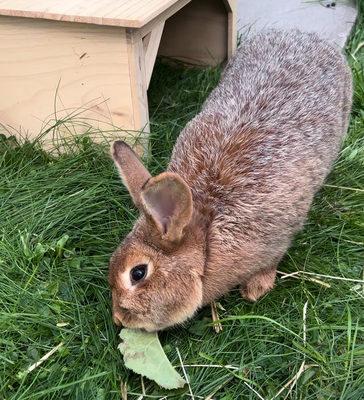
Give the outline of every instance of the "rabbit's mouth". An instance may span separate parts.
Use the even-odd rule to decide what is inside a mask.
[[[113,314],[113,319],[116,325],[121,325],[128,328],[135,328],[135,322],[137,322],[138,318],[134,315],[127,309],[123,308],[114,311]]]
[[[129,311],[125,311],[119,312],[117,311],[113,313],[113,319],[116,325],[131,329],[140,329],[144,330],[148,332],[154,332],[159,330],[164,329],[168,326],[162,324],[160,325],[154,323],[149,321],[146,321],[144,316],[144,319],[139,318],[137,315],[133,314]]]
[[[113,319],[116,325],[125,327],[126,328],[139,329],[143,329],[147,331],[152,332],[158,330],[158,327],[141,319],[136,315],[130,312],[129,310],[124,309],[121,311],[115,311],[113,314]]]

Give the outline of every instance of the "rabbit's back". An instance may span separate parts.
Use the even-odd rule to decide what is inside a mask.
[[[314,33],[303,33],[297,30],[289,31],[270,30],[254,37],[239,47],[224,72],[221,82],[205,103],[202,113],[223,115],[226,123],[232,127],[244,123],[249,123],[253,126],[262,129],[287,131],[300,129],[314,128],[319,123],[331,121],[333,117],[343,117],[340,106],[346,106],[347,113],[351,102],[350,71],[344,57],[333,47]],[[313,136],[318,137],[316,132]]]
[[[258,237],[265,240],[274,240],[283,235],[290,236],[300,229],[313,197],[331,168],[347,129],[352,94],[350,70],[343,56],[334,48],[316,35],[297,31],[282,31],[270,30],[257,35],[240,46],[227,66],[219,83],[205,103],[200,114],[188,124],[178,139],[170,163],[169,170],[179,173],[191,188],[196,206],[207,206],[214,210],[216,216],[214,226],[221,234],[221,238],[232,242],[240,236]]]

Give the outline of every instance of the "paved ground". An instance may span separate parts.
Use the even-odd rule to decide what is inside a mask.
[[[250,26],[253,31],[261,29],[265,27],[298,28],[304,31],[317,31],[325,38],[343,47],[350,32],[356,17],[356,12],[355,8],[350,0],[346,0],[330,1],[324,0],[320,2],[313,0],[238,0],[238,28],[242,33]]]

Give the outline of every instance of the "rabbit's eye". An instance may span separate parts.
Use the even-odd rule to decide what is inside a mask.
[[[142,264],[133,268],[130,272],[131,281],[133,285],[134,285],[140,281],[145,277],[147,270],[147,266],[146,264]]]

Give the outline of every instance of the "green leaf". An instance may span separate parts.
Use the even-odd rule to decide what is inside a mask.
[[[126,366],[136,372],[154,381],[159,385],[166,389],[172,389],[181,388],[187,383],[174,369],[167,358],[159,341],[157,333],[149,333],[139,330],[127,329],[123,329],[120,334],[120,338],[124,341],[118,347],[124,357],[124,361]]]
[[[206,331],[211,329],[210,325],[209,325],[211,322],[211,318],[205,317],[203,317],[203,318],[195,323],[191,326],[189,327],[188,331],[193,334],[200,336],[203,336],[206,332]]]
[[[81,263],[79,259],[77,258],[72,258],[69,262],[70,267],[77,269],[80,269]]]
[[[68,241],[69,237],[69,235],[65,234],[61,237],[62,238],[58,240],[56,244],[56,251],[57,257],[62,257],[63,254],[65,249],[66,242]]]
[[[350,154],[348,157],[348,160],[353,160],[357,154],[358,153],[358,149],[354,149]]]
[[[300,385],[304,385],[311,379],[316,375],[317,371],[317,369],[315,368],[309,368],[301,375],[300,380]]]
[[[69,235],[65,234],[57,241],[57,246],[59,250],[63,250],[65,245],[69,238]]]
[[[27,352],[28,357],[29,357],[34,360],[38,361],[40,357],[39,358],[39,353],[37,349],[34,347],[28,347]]]
[[[34,251],[34,257],[35,257],[39,260],[41,260],[44,254],[46,253],[47,249],[39,243],[37,243],[37,244]]]
[[[101,388],[99,388],[97,392],[97,396],[96,399],[99,400],[104,400],[106,396],[106,394],[105,389]]]

